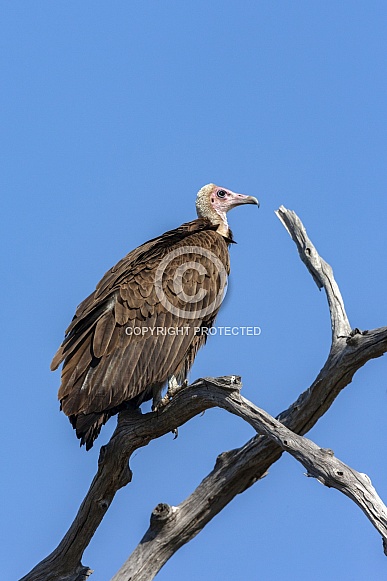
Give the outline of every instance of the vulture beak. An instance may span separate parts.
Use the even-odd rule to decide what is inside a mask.
[[[235,198],[234,196],[232,207],[235,207],[241,205],[248,204],[252,204],[257,205],[258,209],[260,205],[260,204],[257,198],[253,196],[244,195],[242,194],[234,194]]]

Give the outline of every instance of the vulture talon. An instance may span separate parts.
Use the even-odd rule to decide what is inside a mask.
[[[188,386],[188,381],[189,380],[185,379],[180,386],[174,374],[168,379],[168,389],[165,395],[156,402],[153,402],[152,410],[157,412],[164,408],[172,399],[178,392]],[[171,433],[175,433],[174,431]]]
[[[167,392],[164,397],[161,398],[157,403],[152,405],[152,411],[157,412],[161,411],[169,402],[170,400]]]

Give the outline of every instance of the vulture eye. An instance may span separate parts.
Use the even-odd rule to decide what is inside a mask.
[[[226,191],[224,190],[219,190],[217,193],[217,197],[221,198],[225,198],[226,194]]]

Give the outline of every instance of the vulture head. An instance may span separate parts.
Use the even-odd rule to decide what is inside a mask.
[[[256,204],[259,208],[259,202],[256,197],[236,193],[230,190],[211,184],[207,184],[200,189],[197,195],[196,204],[197,214],[199,218],[204,218],[210,220],[212,224],[219,225],[217,231],[222,235],[228,237],[229,229],[226,215],[228,211],[237,206],[245,204]]]

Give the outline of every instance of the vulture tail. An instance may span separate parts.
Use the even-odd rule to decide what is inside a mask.
[[[80,439],[80,446],[85,445],[87,451],[91,449],[100,432],[103,425],[107,422],[109,418],[115,415],[125,409],[135,409],[137,406],[133,400],[121,404],[105,411],[85,414],[86,413],[73,414],[68,417],[73,427],[76,431],[77,438]]]
[[[71,415],[69,418],[72,425],[76,432],[77,439],[80,439],[80,445],[86,445],[86,450],[90,450],[92,447],[95,440],[98,436],[102,427],[113,414],[106,412],[94,413],[86,414],[82,413],[78,415]]]

